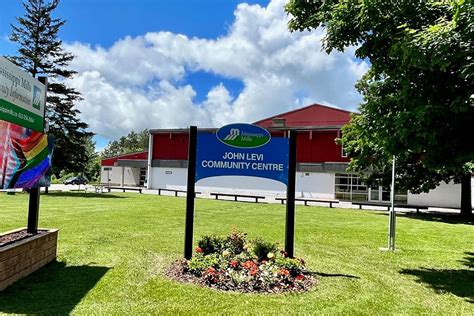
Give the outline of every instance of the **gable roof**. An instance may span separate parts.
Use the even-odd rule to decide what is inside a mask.
[[[340,127],[349,122],[352,112],[319,104],[313,104],[308,106],[283,113],[258,121],[253,124],[267,128],[273,126],[273,119],[278,118],[285,119],[285,127],[318,127],[329,126]]]

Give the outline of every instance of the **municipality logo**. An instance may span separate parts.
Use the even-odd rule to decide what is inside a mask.
[[[231,124],[221,127],[216,133],[216,137],[223,143],[229,146],[240,148],[253,148],[260,147],[266,144],[270,141],[271,137],[270,133],[266,130],[258,126],[249,124]]]
[[[41,89],[36,86],[33,86],[33,100],[32,104],[33,108],[40,110],[41,108],[41,100],[42,98]]]
[[[240,134],[240,130],[235,128],[231,129],[228,135],[223,139],[227,141],[232,141],[236,139]]]

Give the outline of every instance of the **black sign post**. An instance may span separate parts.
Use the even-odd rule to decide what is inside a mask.
[[[285,250],[288,257],[293,258],[294,256],[294,246],[295,224],[295,201],[296,179],[296,145],[297,131],[289,131],[289,156],[288,175],[287,196],[286,215],[285,238]]]
[[[36,234],[38,229],[39,208],[40,202],[40,188],[31,188],[29,194],[29,200],[28,217],[27,232],[31,234]]]
[[[196,168],[197,137],[197,126],[190,126],[189,135],[188,160],[187,188],[186,205],[185,233],[184,257],[188,260],[192,258],[193,244],[193,233],[194,211]]]

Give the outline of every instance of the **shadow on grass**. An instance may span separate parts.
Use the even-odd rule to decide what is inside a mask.
[[[312,275],[314,275],[322,277],[342,277],[349,278],[360,279],[360,277],[352,275],[344,274],[331,274],[319,272],[311,272]]]
[[[117,198],[122,199],[128,197],[122,196],[120,196],[108,193],[94,193],[90,192],[88,193],[68,192],[51,192],[47,194],[42,194],[43,196],[58,197],[66,197],[87,198]]]
[[[422,268],[418,269],[403,269],[399,273],[413,275],[419,278],[417,281],[427,284],[436,291],[443,292],[449,292],[459,297],[464,298],[470,303],[474,303],[474,270],[470,269],[441,269]],[[474,267],[474,253],[470,252],[466,252],[467,256],[462,262],[465,265],[470,268]]]
[[[474,268],[474,252],[465,252],[465,253],[467,256],[460,262],[464,265],[471,268]],[[474,282],[473,285],[474,287]]]
[[[410,213],[401,213],[397,212],[397,217],[404,217],[414,219],[427,221],[438,222],[453,224],[463,224],[474,225],[474,218],[468,218],[462,217],[458,214],[446,213],[430,212]],[[377,213],[380,215],[387,216],[387,213]]]
[[[8,287],[4,292],[0,293],[0,313],[30,314],[43,315],[59,314],[64,315],[69,314],[82,299],[96,284],[107,272],[110,268],[95,266],[67,266],[61,262],[53,262],[29,276]]]

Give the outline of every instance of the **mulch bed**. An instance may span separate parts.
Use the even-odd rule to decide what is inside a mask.
[[[2,236],[0,236],[0,248],[21,240],[25,239],[32,236],[45,233],[44,231],[40,231],[39,230],[37,234],[32,234],[28,233],[26,229],[23,230],[15,232]]]
[[[288,288],[279,287],[277,286],[269,288],[258,288],[246,286],[237,286],[230,284],[209,284],[202,278],[186,272],[187,264],[185,259],[181,259],[176,261],[165,271],[165,275],[171,279],[183,283],[190,283],[220,291],[230,291],[246,293],[274,294],[291,293],[302,293],[310,290],[317,282],[316,278],[311,274],[307,274],[305,280],[298,287]]]

